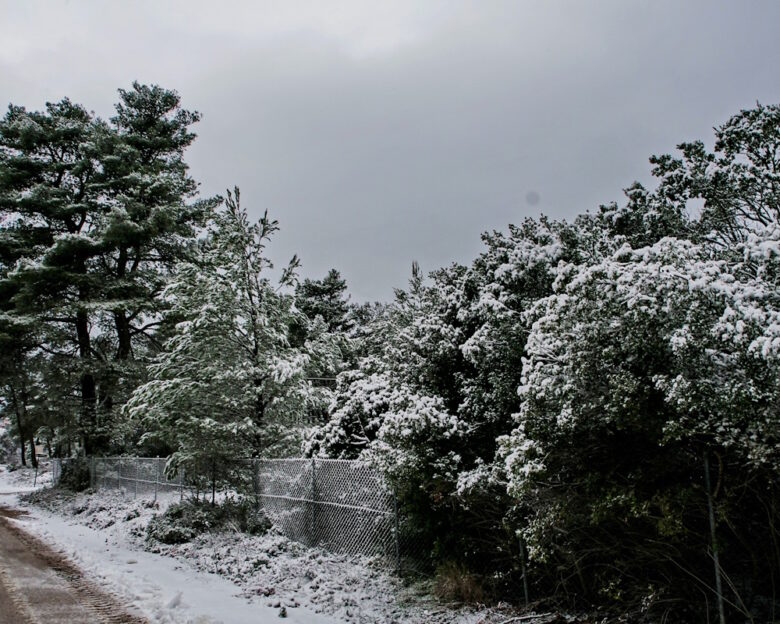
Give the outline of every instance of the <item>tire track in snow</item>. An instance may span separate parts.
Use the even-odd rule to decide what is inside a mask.
[[[0,506],[0,581],[17,614],[19,624],[43,624],[54,621],[64,624],[148,624],[146,620],[138,616],[130,614],[116,598],[98,588],[88,580],[77,566],[40,539],[31,535],[13,523],[12,519],[22,514],[18,511]]]

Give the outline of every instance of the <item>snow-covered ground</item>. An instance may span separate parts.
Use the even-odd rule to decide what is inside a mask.
[[[145,527],[151,517],[161,511],[158,505],[126,498],[116,492],[70,495],[53,490],[41,494],[35,506],[18,502],[18,492],[29,489],[30,471],[4,472],[0,472],[0,503],[24,506],[31,514],[21,521],[26,529],[60,547],[95,580],[140,611],[153,623],[252,623],[276,621],[286,613],[288,621],[304,623],[346,622],[355,624],[380,623],[440,623],[479,624],[504,621],[509,615],[507,611],[486,608],[448,607],[431,598],[418,586],[408,586],[370,559],[336,555],[295,543],[273,532],[255,537],[233,531],[202,535],[187,544],[170,546],[145,541]]]
[[[47,465],[42,464],[41,471],[36,475],[35,469],[18,469],[10,472],[4,467],[0,467],[0,497],[0,502],[8,505],[10,500],[15,500],[6,497],[16,494],[22,494],[46,487],[51,485],[51,473]]]
[[[96,521],[90,527],[78,522],[79,517],[63,516],[45,511],[36,506],[24,506],[30,515],[16,520],[24,529],[57,547],[80,567],[96,583],[112,592],[122,600],[139,611],[152,622],[163,624],[253,624],[278,621],[280,608],[248,600],[234,584],[216,575],[199,571],[174,559],[138,549],[134,541],[120,531],[107,531]],[[0,504],[19,507],[18,494],[32,489],[30,471],[4,472],[0,473]],[[286,607],[288,621],[303,624],[325,624],[339,621],[303,608]],[[108,518],[114,516],[118,527],[128,523],[114,514],[120,513],[121,505],[109,511],[107,507],[101,517],[103,526],[111,524]]]

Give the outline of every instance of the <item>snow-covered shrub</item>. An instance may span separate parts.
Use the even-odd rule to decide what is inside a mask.
[[[485,577],[487,587],[511,583],[518,540],[503,527],[511,504],[504,485],[497,479],[471,479],[468,488],[460,488],[464,475],[490,474],[499,436],[512,432],[512,414],[520,407],[517,393],[528,326],[521,315],[534,301],[550,293],[558,262],[577,253],[569,226],[547,220],[528,220],[504,233],[485,234],[485,252],[469,267],[455,265],[433,272],[426,281],[415,264],[409,289],[397,292],[395,302],[371,326],[367,352],[357,369],[340,374],[329,422],[317,429],[308,444],[309,452],[338,457],[359,458],[379,468],[395,486],[403,509],[415,531],[415,552],[447,569],[466,568]]]
[[[205,532],[216,532],[224,530],[235,530],[254,535],[265,533],[270,526],[267,520],[259,514],[249,500],[235,500],[229,498],[217,504],[192,499],[169,506],[162,514],[154,516],[147,526],[146,532],[147,538],[166,544],[177,544],[184,543]]]
[[[308,443],[308,452],[370,460],[395,481],[436,562],[461,564],[469,571],[489,572],[517,594],[522,557],[526,554],[532,593],[580,605],[600,604],[651,619],[707,620],[712,603],[712,547],[704,481],[705,456],[712,467],[713,524],[729,595],[727,608],[744,620],[771,613],[780,563],[767,544],[778,542],[780,439],[778,354],[780,350],[780,191],[780,106],[760,106],[737,114],[716,132],[715,153],[699,142],[680,145],[682,157],[662,156],[651,158],[658,185],[652,191],[636,183],[627,188],[625,205],[610,204],[565,224],[539,218],[484,236],[485,250],[470,266],[455,265],[433,272],[426,283],[416,267],[409,287],[371,324],[357,369],[341,374],[329,422],[316,430]]]
[[[703,456],[713,457],[718,469],[719,513],[737,518],[741,526],[721,533],[723,554],[731,573],[739,576],[758,564],[761,540],[771,539],[758,509],[773,503],[774,489],[751,489],[749,482],[772,483],[778,475],[780,416],[780,371],[772,346],[778,304],[776,283],[762,279],[777,261],[777,244],[773,233],[744,245],[743,257],[753,259],[750,271],[743,262],[733,263],[707,245],[669,238],[643,249],[622,248],[598,264],[561,266],[552,295],[537,302],[527,314],[533,324],[526,345],[516,430],[503,439],[503,459],[509,482],[509,491],[526,517],[517,527],[533,560],[559,584],[575,570],[581,575],[576,592],[583,598],[608,597],[616,604],[693,598],[699,590],[684,579],[672,588],[664,585],[684,567],[703,579],[709,576],[706,494],[703,490]],[[745,543],[758,550],[745,553]],[[757,260],[756,250],[766,250]]]

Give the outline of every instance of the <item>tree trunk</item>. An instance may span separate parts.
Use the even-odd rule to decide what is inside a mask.
[[[36,453],[34,436],[33,436],[32,431],[29,436],[30,449],[31,465],[35,468],[39,467],[38,466],[37,453]]]
[[[214,506],[215,504],[216,477],[216,461],[212,459],[212,479],[211,477],[212,492],[211,505]]]
[[[117,360],[127,360],[131,354],[131,342],[130,323],[128,319],[126,309],[114,310],[114,318],[118,341]],[[117,262],[117,277],[120,282],[126,277],[127,272],[128,252],[126,247],[122,246],[119,249],[119,254]]]
[[[254,421],[256,434],[254,436],[254,443],[253,456],[262,456],[263,450],[262,427],[264,423],[264,418],[266,403],[260,389],[263,383],[261,379],[255,377],[254,384],[256,390],[255,407],[255,419]]]
[[[25,444],[26,442],[24,428],[23,426],[22,409],[19,403],[19,399],[12,384],[10,387],[11,397],[14,404],[20,447],[20,457],[22,466],[27,466]]]
[[[703,457],[705,480],[708,508],[708,516],[710,532],[710,536],[716,588],[716,596],[719,620],[719,624],[726,624],[723,595],[721,572],[716,534],[716,526],[713,501],[708,453],[705,451]]]
[[[80,382],[82,404],[81,427],[84,444],[84,450],[87,455],[91,455],[94,451],[94,436],[97,423],[96,412],[96,385],[94,376],[90,370],[92,358],[91,349],[88,318],[86,310],[78,309],[76,317],[76,326],[80,357],[82,362],[82,370]]]
[[[23,435],[20,432],[20,455],[22,467],[27,465],[26,458],[26,451],[25,447],[26,443]]]
[[[114,311],[114,319],[118,342],[117,357],[118,360],[126,360],[130,358],[132,352],[130,324],[125,310]]]

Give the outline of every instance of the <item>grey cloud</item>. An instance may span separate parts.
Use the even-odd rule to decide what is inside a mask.
[[[564,218],[620,197],[620,190],[635,179],[647,181],[649,154],[672,150],[677,141],[711,137],[711,126],[758,100],[779,101],[780,85],[776,78],[780,47],[774,31],[780,17],[780,6],[768,3],[655,2],[647,3],[436,3],[419,16],[411,8],[373,36],[371,17],[363,12],[336,24],[303,10],[299,29],[294,10],[273,31],[246,27],[209,29],[207,20],[198,20],[192,33],[168,15],[156,21],[136,20],[115,42],[100,28],[103,22],[116,24],[119,5],[91,18],[89,29],[78,41],[64,41],[55,52],[32,48],[23,58],[6,60],[0,75],[0,93],[29,107],[66,94],[107,115],[116,89],[136,79],[178,88],[186,105],[205,114],[189,159],[205,193],[217,193],[236,183],[242,188],[242,200],[258,214],[267,207],[283,227],[271,251],[280,263],[295,251],[302,257],[305,275],[322,276],[331,265],[343,271],[358,299],[389,298],[392,287],[404,285],[413,258],[426,269],[472,258],[480,249],[479,233],[542,212]],[[247,9],[231,4],[237,21]],[[263,12],[254,8],[251,19],[262,19]]]

